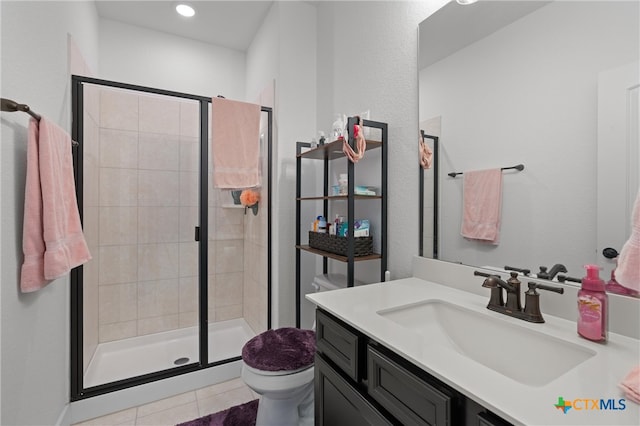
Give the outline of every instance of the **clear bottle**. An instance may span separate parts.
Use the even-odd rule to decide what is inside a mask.
[[[579,335],[584,338],[594,341],[604,342],[607,338],[607,307],[608,301],[605,289],[605,283],[599,276],[600,267],[596,265],[585,265],[587,274],[582,280],[582,286],[578,293],[578,313],[577,330]]]
[[[343,139],[344,135],[344,123],[341,116],[337,115],[336,119],[333,124],[332,128],[333,134],[333,138],[334,140]]]

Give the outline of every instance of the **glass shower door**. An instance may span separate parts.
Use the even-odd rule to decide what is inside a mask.
[[[194,100],[92,84],[83,84],[83,221],[93,260],[84,266],[82,286],[83,310],[83,367],[85,388],[151,373],[198,361],[198,244],[193,235],[199,220],[200,130],[200,103]]]

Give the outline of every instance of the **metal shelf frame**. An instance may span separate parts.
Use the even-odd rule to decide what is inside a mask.
[[[301,319],[301,255],[303,251],[312,253],[323,257],[323,274],[328,273],[328,259],[347,263],[347,287],[353,287],[355,279],[355,261],[380,260],[380,281],[384,281],[387,264],[387,184],[388,132],[386,123],[369,120],[362,120],[362,126],[380,130],[381,140],[367,140],[367,151],[374,149],[381,149],[381,182],[380,195],[373,196],[361,195],[355,195],[355,164],[348,160],[342,151],[343,139],[337,140],[312,148],[309,142],[296,142],[296,234],[295,238],[296,258],[296,327],[300,327]],[[323,217],[328,217],[330,200],[347,200],[348,243],[346,256],[342,256],[309,247],[301,244],[301,202],[310,200],[323,200]],[[380,200],[381,217],[380,242],[380,251],[369,256],[355,257],[354,223],[355,219],[355,201],[365,199],[369,200],[376,199]],[[302,159],[318,160],[323,161],[323,196],[302,196],[301,192],[302,172]],[[342,158],[347,162],[348,189],[347,195],[329,196],[329,162]],[[350,131],[348,142],[351,147],[355,148],[356,143],[351,131],[358,122],[358,117],[348,117],[347,127]]]

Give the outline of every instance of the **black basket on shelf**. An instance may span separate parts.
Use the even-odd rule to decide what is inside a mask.
[[[309,231],[309,246],[312,248],[340,255],[347,256],[347,248],[348,238],[324,233]],[[356,257],[369,255],[373,253],[373,238],[369,236],[367,237],[354,237],[354,256]]]

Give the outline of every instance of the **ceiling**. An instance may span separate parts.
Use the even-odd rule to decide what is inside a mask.
[[[483,38],[524,16],[549,3],[549,0],[534,0],[530,1],[516,0],[507,0],[503,1],[482,1],[469,5],[464,6],[452,1],[437,11],[419,25],[419,69],[422,69]]]
[[[265,0],[253,1],[245,1],[191,0],[185,1],[196,10],[196,16],[189,18],[182,17],[175,12],[176,1],[121,1],[113,0],[111,1],[95,1],[97,10],[100,17],[196,40],[242,51],[246,51],[268,12],[273,2]]]

